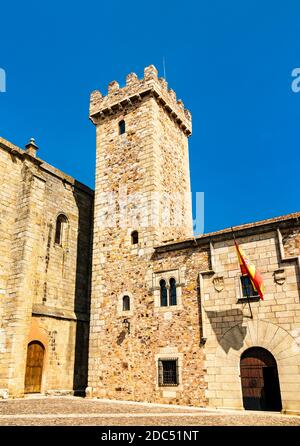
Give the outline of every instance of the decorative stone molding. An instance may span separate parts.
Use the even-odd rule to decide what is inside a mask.
[[[277,269],[279,270],[275,270],[273,274],[274,280],[277,284],[282,285],[285,283],[286,279],[286,274],[285,269]]]
[[[171,278],[175,278],[177,287],[181,287],[185,285],[185,268],[179,267],[178,269],[162,270],[153,272],[152,277],[152,285],[154,290],[159,289],[160,289],[160,280],[164,279],[168,283]]]
[[[300,256],[286,257],[285,256],[284,248],[283,243],[282,236],[281,232],[279,228],[277,228],[277,233],[279,250],[280,254],[280,262],[296,262],[296,263],[298,270],[299,276],[300,274]]]
[[[157,271],[152,273],[152,289],[154,296],[154,303],[155,311],[166,312],[174,311],[182,309],[182,288],[185,284],[185,268],[177,268],[179,269],[165,270]],[[160,281],[165,279],[166,283],[166,287],[169,291],[169,282],[172,277],[176,280],[176,285],[177,305],[167,306],[162,307],[160,303]]]
[[[35,316],[45,316],[54,318],[61,319],[76,321],[87,321],[89,320],[89,316],[87,314],[83,313],[75,313],[75,312],[64,309],[56,308],[40,304],[33,304],[32,311],[32,315]]]
[[[221,276],[215,276],[212,281],[215,289],[218,293],[222,291],[224,288],[224,278]]]

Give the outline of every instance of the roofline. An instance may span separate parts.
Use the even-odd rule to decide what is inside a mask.
[[[300,212],[293,213],[281,216],[255,222],[245,224],[223,229],[223,230],[212,232],[188,239],[176,241],[172,243],[157,246],[154,248],[157,253],[178,250],[206,245],[213,241],[222,241],[233,238],[232,229],[233,229],[236,237],[242,237],[252,235],[259,233],[266,233],[278,228],[282,228],[294,226],[300,226]]]
[[[8,152],[12,155],[17,156],[21,159],[26,159],[30,161],[36,165],[41,169],[45,171],[55,177],[60,179],[64,182],[69,184],[76,188],[81,190],[86,193],[93,196],[94,195],[94,191],[86,185],[78,181],[74,178],[66,174],[60,170],[53,166],[45,162],[41,159],[37,157],[32,156],[27,152],[4,138],[0,137],[0,148]],[[55,171],[51,170],[54,169]]]
[[[109,117],[115,112],[119,112],[120,107],[125,107],[129,104],[139,103],[143,98],[151,97],[155,98],[158,104],[162,105],[165,110],[173,117],[179,126],[188,137],[192,134],[191,124],[181,111],[183,110],[175,110],[169,103],[167,99],[163,97],[163,95],[157,85],[153,85],[151,84],[145,88],[140,91],[133,92],[124,98],[120,99],[115,102],[111,104],[106,104],[101,108],[90,113],[89,119],[96,125],[98,123],[98,119],[103,119],[108,116]],[[107,98],[107,96],[103,98]]]

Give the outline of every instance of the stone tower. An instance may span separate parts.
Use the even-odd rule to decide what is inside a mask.
[[[176,241],[193,237],[188,152],[188,138],[191,133],[191,114],[185,109],[181,100],[177,100],[175,92],[168,88],[165,80],[157,77],[157,69],[153,66],[145,67],[143,79],[139,80],[136,74],[132,73],[127,76],[125,88],[120,88],[116,80],[109,84],[108,95],[104,96],[98,91],[92,92],[90,104],[90,118],[96,127],[96,179],[94,225],[92,293],[88,395],[127,399],[149,399],[149,393],[156,371],[152,362],[155,346],[151,334],[153,330],[152,309],[153,300],[152,277],[152,258],[155,246],[171,241]],[[145,395],[135,388],[136,379],[145,379]],[[129,304],[124,306],[124,296],[128,296]],[[147,334],[148,338],[143,343],[140,338]]]

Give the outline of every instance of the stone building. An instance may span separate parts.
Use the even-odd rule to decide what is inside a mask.
[[[192,233],[188,149],[188,138],[191,133],[191,115],[164,80],[158,78],[156,69],[152,66],[145,68],[144,78],[139,80],[135,74],[128,75],[123,89],[114,81],[109,85],[107,97],[96,91],[91,94],[90,117],[96,128],[96,181],[94,215],[93,260],[89,360],[88,396],[140,401],[234,408],[295,411],[300,410],[300,312],[299,297],[300,213],[234,228],[238,242],[263,275],[266,290],[264,302],[260,300],[251,286],[241,274],[230,229],[194,238]],[[251,305],[252,317],[249,311],[248,299]]]
[[[30,392],[55,393],[64,393],[83,392],[86,386],[89,319],[89,302],[91,227],[93,204],[93,192],[87,187],[44,162],[36,156],[37,148],[33,139],[27,144],[25,151],[5,140],[0,138],[0,337],[0,393],[2,397],[16,397]]]
[[[242,277],[230,228],[194,238],[192,226],[188,141],[191,131],[191,115],[153,66],[148,66],[141,80],[131,72],[122,88],[115,81],[109,84],[108,94],[104,96],[98,91],[91,93],[90,118],[96,128],[96,193],[37,158],[35,142],[31,141],[24,151],[0,139],[1,172],[0,205],[1,214],[0,267],[0,321],[0,386],[3,395],[17,396],[27,392],[81,392],[86,386],[86,396],[112,399],[246,409],[300,412],[300,213],[234,227],[237,241],[262,274],[265,286],[264,300],[260,299],[247,278]],[[41,381],[39,387],[30,379],[33,368]]]

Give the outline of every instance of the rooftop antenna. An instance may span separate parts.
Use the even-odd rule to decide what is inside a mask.
[[[166,73],[165,58],[165,56],[163,56],[163,71],[165,80],[167,80]]]

